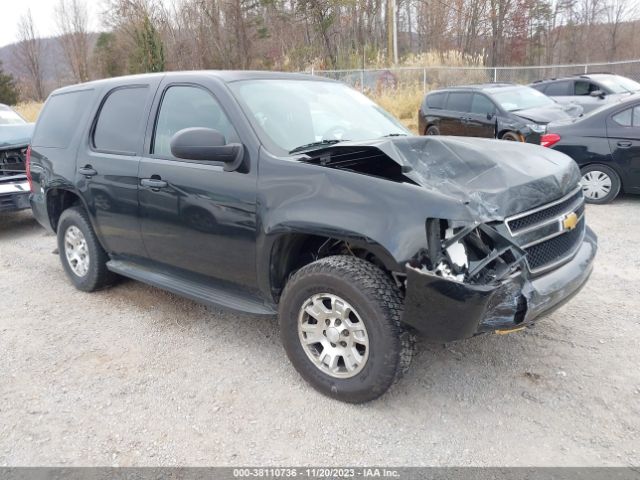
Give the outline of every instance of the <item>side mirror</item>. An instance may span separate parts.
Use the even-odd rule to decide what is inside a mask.
[[[179,131],[173,135],[170,141],[170,148],[172,153],[175,157],[188,160],[218,162],[224,163],[224,171],[234,171],[239,169],[242,165],[244,157],[244,148],[242,144],[227,144],[224,135],[215,129],[203,128],[188,128]]]
[[[488,112],[486,115],[487,120],[491,120],[495,115],[495,112]]]
[[[606,96],[605,92],[601,90],[597,90],[590,92],[590,94],[591,97],[596,97],[603,98]]]

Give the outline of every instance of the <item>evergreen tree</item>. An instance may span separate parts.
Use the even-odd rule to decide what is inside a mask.
[[[10,74],[5,73],[2,67],[2,62],[0,62],[0,102],[5,104],[14,105],[18,102],[19,94],[15,81],[14,77]]]

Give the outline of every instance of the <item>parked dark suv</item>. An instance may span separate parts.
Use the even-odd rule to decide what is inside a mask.
[[[589,112],[607,103],[611,103],[633,93],[640,92],[640,83],[622,76],[606,73],[578,75],[571,77],[549,79],[535,82],[530,86],[564,104],[579,104],[583,109],[585,113]]]
[[[546,96],[529,87],[510,84],[487,84],[451,88],[433,91],[426,95],[418,113],[420,133],[426,135],[454,135],[492,138],[540,144],[540,135],[546,131],[546,124],[554,120],[567,119],[578,115],[582,111],[571,110],[561,106]]]
[[[579,171],[570,157],[543,147],[479,139],[416,137],[363,95],[341,83],[302,75],[247,72],[191,72],[122,77],[63,88],[50,95],[36,125],[28,164],[32,182],[31,204],[38,222],[56,233],[61,261],[69,279],[80,290],[93,291],[113,283],[117,274],[142,281],[207,304],[259,315],[279,314],[282,342],[293,365],[315,388],[330,396],[350,402],[363,402],[380,396],[409,365],[415,331],[434,341],[446,342],[488,332],[517,330],[562,304],[582,287],[591,272],[597,239],[585,223]]]

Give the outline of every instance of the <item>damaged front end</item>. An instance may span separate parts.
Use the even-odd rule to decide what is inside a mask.
[[[428,219],[426,223],[427,249],[418,253],[406,266],[404,322],[413,327],[429,340],[447,342],[470,337],[485,332],[505,333],[519,329],[539,316],[558,307],[580,290],[590,274],[596,247],[595,236],[588,228],[574,259],[547,275],[536,278],[531,275],[527,265],[526,251],[492,225],[482,224],[465,224],[439,219]]]

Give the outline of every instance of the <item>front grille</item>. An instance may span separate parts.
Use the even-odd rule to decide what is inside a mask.
[[[574,229],[532,246],[525,249],[530,270],[534,271],[539,270],[557,263],[574,252],[582,238],[583,233],[585,229],[585,220],[583,216]]]
[[[529,214],[522,215],[508,221],[507,224],[511,232],[514,234],[534,226],[552,219],[571,209],[571,207],[582,201],[583,193],[579,190],[567,198],[548,207],[544,207]]]
[[[564,197],[551,203],[506,219],[505,224],[515,243],[525,251],[527,264],[532,274],[539,274],[557,266],[565,260],[569,260],[577,250],[582,240],[586,225],[584,218],[585,206],[582,191],[578,188]],[[575,214],[578,220],[576,227],[569,231],[570,225],[565,225],[565,220],[569,219],[571,214]]]

